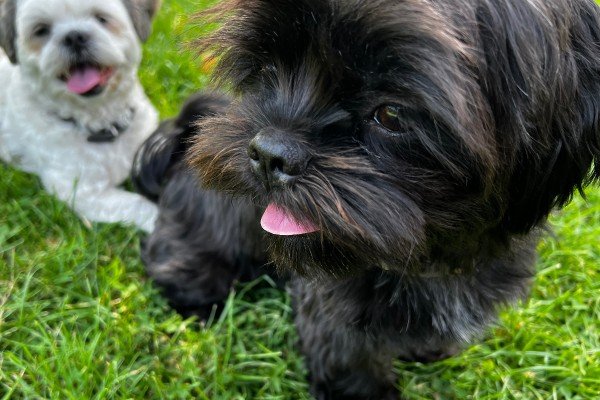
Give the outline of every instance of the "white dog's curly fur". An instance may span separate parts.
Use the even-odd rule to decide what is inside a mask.
[[[118,188],[128,177],[135,152],[158,125],[158,116],[145,94],[137,78],[137,68],[141,59],[141,42],[148,37],[152,18],[158,6],[155,0],[0,0],[0,45],[6,53],[0,55],[0,158],[21,169],[39,176],[45,188],[70,205],[84,218],[92,221],[132,223],[144,230],[151,231],[157,214],[156,206],[141,196]]]

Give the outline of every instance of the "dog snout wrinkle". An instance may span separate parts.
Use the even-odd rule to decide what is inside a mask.
[[[74,51],[82,50],[86,48],[92,36],[88,33],[80,31],[71,31],[64,37],[63,41],[63,45],[67,48]]]
[[[260,131],[249,144],[248,153],[254,173],[263,183],[269,189],[275,187],[283,187],[291,184],[295,179],[303,174],[309,161],[309,155],[296,141],[285,136],[283,132],[275,131]]]

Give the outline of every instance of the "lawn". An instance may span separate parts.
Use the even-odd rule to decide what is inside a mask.
[[[0,165],[0,399],[44,398],[61,399],[194,399],[308,399],[304,366],[294,344],[296,339],[289,300],[284,294],[264,284],[252,291],[253,284],[237,288],[221,318],[201,327],[196,320],[185,320],[170,310],[146,278],[139,257],[139,235],[135,230],[117,226],[83,224],[72,212],[44,192],[35,178]],[[490,329],[485,338],[458,357],[431,365],[396,363],[400,384],[407,399],[598,399],[600,394],[600,190],[589,188],[587,201],[577,197],[571,205],[551,218],[555,233],[541,241],[537,277],[530,301],[503,312],[499,323]],[[148,93],[164,117],[173,115],[187,95],[207,84],[206,68],[186,45],[198,31],[190,23],[190,15],[206,2],[186,0],[165,0],[146,50],[141,76]]]

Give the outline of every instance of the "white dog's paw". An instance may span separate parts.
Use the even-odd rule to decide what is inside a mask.
[[[144,208],[143,212],[137,223],[138,227],[142,230],[147,233],[151,233],[154,229],[158,218],[159,211],[158,207],[154,204],[148,201]]]

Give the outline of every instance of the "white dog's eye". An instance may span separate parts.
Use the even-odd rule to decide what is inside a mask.
[[[98,13],[94,15],[94,17],[101,25],[105,25],[108,24],[109,21],[107,16],[106,16],[102,14]]]
[[[51,28],[49,24],[43,23],[41,23],[36,25],[32,31],[32,36],[36,38],[42,38],[46,37],[50,34],[51,30]]]

